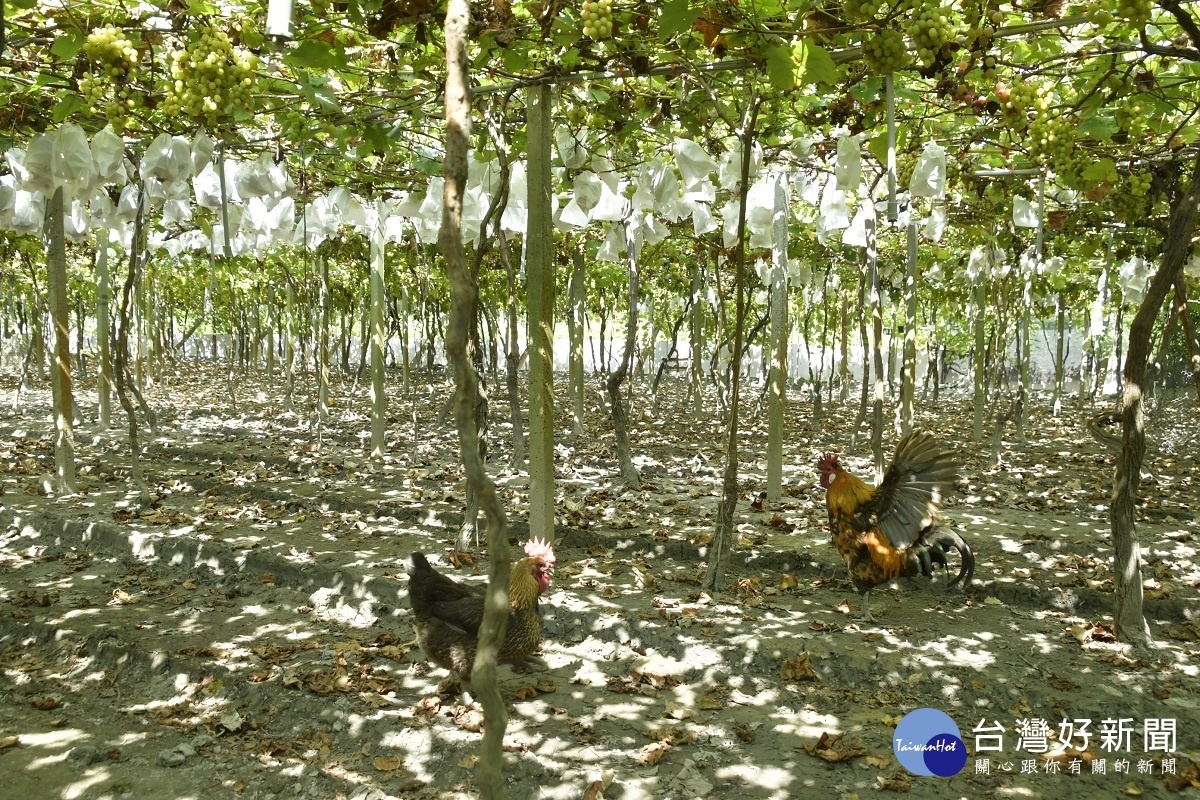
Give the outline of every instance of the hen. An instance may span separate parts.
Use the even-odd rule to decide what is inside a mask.
[[[407,567],[409,598],[415,617],[414,628],[419,646],[429,660],[453,673],[463,683],[469,684],[477,647],[478,632],[484,616],[484,586],[466,586],[435,571],[421,552],[414,552]],[[539,596],[548,589],[555,560],[552,544],[534,538],[525,544],[525,557],[512,566],[509,591],[510,609],[506,635],[499,650],[498,661],[502,663],[520,662],[532,655],[541,644],[541,629],[538,608]]]
[[[961,563],[958,575],[949,584],[969,584],[976,566],[971,548],[957,533],[938,524],[942,520],[939,505],[944,494],[958,478],[958,463],[952,454],[942,449],[932,434],[915,430],[902,439],[880,485],[873,488],[843,469],[836,454],[826,453],[818,462],[821,486],[825,489],[832,541],[847,564],[851,576],[863,597],[862,616],[867,621],[874,621],[869,608],[870,589],[895,578],[920,575],[932,576],[935,563],[948,569],[947,554],[952,549],[958,552]]]

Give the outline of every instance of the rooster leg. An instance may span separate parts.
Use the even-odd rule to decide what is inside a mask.
[[[863,621],[872,623],[876,621],[871,613],[869,605],[871,589],[869,589],[862,595],[862,606],[860,614]]]
[[[522,659],[512,662],[512,667],[515,672],[520,673],[528,673],[536,671],[544,671],[549,669],[549,666],[545,660],[537,656],[531,655]]]

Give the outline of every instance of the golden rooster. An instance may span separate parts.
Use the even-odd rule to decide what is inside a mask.
[[[407,567],[409,597],[415,620],[413,624],[419,646],[429,660],[453,673],[461,682],[469,684],[477,647],[478,632],[484,616],[484,586],[465,586],[435,571],[421,552],[414,552]],[[548,589],[555,560],[553,548],[549,542],[535,538],[525,544],[526,556],[512,566],[509,591],[510,610],[506,635],[497,656],[500,663],[522,662],[533,654],[542,643],[538,603],[540,595]]]
[[[843,469],[836,454],[825,453],[818,463],[820,483],[825,490],[832,540],[841,554],[862,597],[862,617],[867,621],[874,621],[868,604],[871,588],[896,578],[920,575],[932,576],[933,566],[939,564],[948,569],[947,554],[950,549],[958,550],[961,562],[959,573],[949,584],[969,584],[976,564],[970,547],[957,533],[938,524],[942,519],[939,506],[943,496],[958,479],[958,464],[953,454],[942,449],[931,433],[915,430],[902,438],[881,483],[873,488]]]

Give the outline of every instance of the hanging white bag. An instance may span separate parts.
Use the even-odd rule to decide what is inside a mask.
[[[684,207],[689,209],[693,224],[694,234],[698,237],[718,229],[720,225],[719,221],[714,218],[707,203],[685,200],[683,202]]]
[[[740,204],[738,200],[730,198],[721,210],[722,228],[722,236],[723,246],[727,248],[735,246],[737,242],[738,221],[740,210]]]
[[[121,169],[121,161],[125,156],[125,140],[115,134],[112,127],[106,125],[91,138],[91,159],[96,165],[96,171],[104,184],[112,184]]]
[[[627,212],[628,204],[624,197],[610,189],[607,184],[602,184],[600,198],[590,215],[593,220],[618,221],[624,218]]]
[[[63,187],[69,195],[79,194],[86,190],[93,172],[92,154],[86,134],[79,125],[68,123],[59,128],[54,135],[54,148],[51,169],[55,187]]]
[[[910,193],[916,196],[931,198],[940,197],[945,194],[946,178],[946,153],[944,148],[934,142],[928,142],[918,159],[913,171],[909,188]]]
[[[220,178],[212,164],[208,164],[200,173],[193,178],[192,185],[197,205],[203,208],[215,210],[221,208],[221,199]]]
[[[178,200],[168,200],[164,202],[163,208],[162,225],[165,227],[178,224],[183,224],[191,221],[192,217],[191,205],[186,202]]]
[[[842,239],[844,245],[861,248],[867,246],[867,222],[875,217],[873,205],[869,203],[863,203],[859,208],[849,226],[844,229]]]
[[[72,242],[81,242],[88,238],[90,223],[90,217],[85,203],[78,199],[73,199],[65,210],[64,221],[64,232],[67,239]]]
[[[615,263],[621,263],[620,253],[625,250],[624,238],[621,234],[619,226],[614,225],[610,227],[603,242],[597,252],[596,257],[596,261],[601,261]]]
[[[24,167],[26,176],[22,183],[22,188],[31,192],[38,192],[48,196],[52,195],[55,188],[53,174],[54,139],[52,135],[43,133],[35,136],[31,139],[24,153]]]
[[[567,229],[585,227],[589,221],[589,217],[580,207],[576,199],[573,196],[569,201],[562,209],[559,215],[558,219],[560,230],[565,225]]]
[[[676,138],[671,148],[675,156],[676,162],[685,187],[689,187],[698,182],[705,179],[713,172],[717,170],[717,163],[701,146],[692,140]]]
[[[196,176],[208,166],[212,161],[215,149],[215,144],[205,131],[200,130],[193,139],[190,149],[190,176]]]
[[[940,206],[932,208],[930,217],[925,220],[922,231],[925,237],[934,242],[939,242],[945,230],[947,217],[945,209]]]
[[[588,212],[595,207],[601,196],[601,186],[604,185],[596,174],[591,172],[583,172],[576,176],[573,182],[573,198],[582,210]]]
[[[1014,195],[1013,200],[1013,223],[1015,227],[1033,228],[1037,228],[1039,223],[1039,219],[1037,206],[1026,198],[1020,195]]]
[[[20,234],[39,234],[43,231],[45,208],[45,197],[39,192],[31,192],[23,190],[19,190],[15,193],[12,214],[9,221],[10,230]]]
[[[2,175],[0,178],[0,220],[2,220],[7,216],[11,215],[15,200],[16,190],[16,180],[14,176],[10,175]]]
[[[116,217],[119,221],[126,222],[131,222],[135,219],[137,212],[139,192],[138,187],[134,184],[128,184],[122,188],[117,205],[116,213]]]
[[[845,133],[838,140],[836,155],[835,172],[837,188],[846,191],[856,191],[861,184],[861,154],[858,136]]]
[[[747,210],[746,223],[751,232],[756,234],[772,230],[774,217],[774,209],[776,178],[770,175],[765,175],[751,185],[747,193]]]
[[[569,169],[577,169],[582,167],[587,163],[588,152],[583,140],[582,134],[587,129],[581,129],[578,135],[565,126],[559,126],[555,134],[557,150],[563,166]]]

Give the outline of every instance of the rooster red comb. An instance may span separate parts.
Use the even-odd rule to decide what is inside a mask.
[[[549,566],[553,566],[556,560],[552,543],[542,538],[535,537],[527,541],[524,546],[525,556],[533,558],[539,558]]]
[[[825,452],[818,461],[818,468],[823,471],[830,471],[839,466],[839,458],[837,454],[830,452]]]

